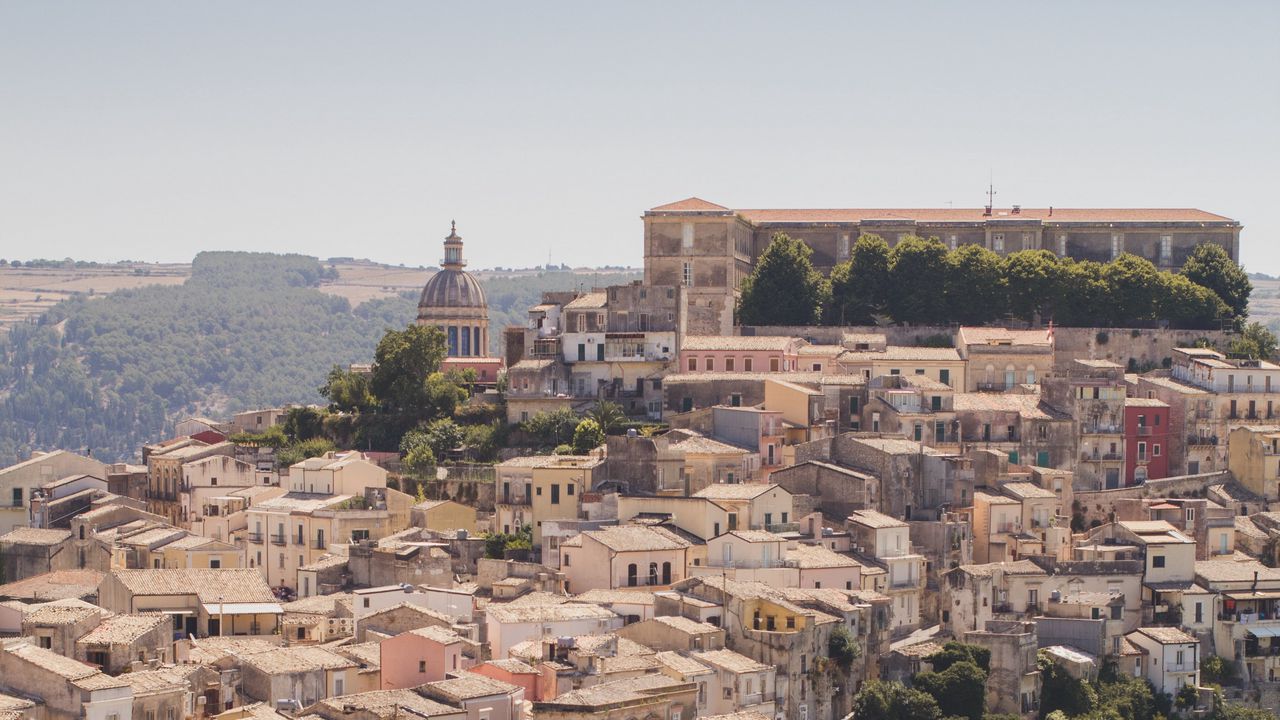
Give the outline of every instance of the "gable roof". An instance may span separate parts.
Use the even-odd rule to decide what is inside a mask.
[[[120,570],[113,573],[118,582],[134,596],[196,595],[202,603],[276,603],[277,600],[259,571],[251,568],[232,568],[222,569],[189,568],[185,569],[158,569]]]
[[[722,212],[729,211],[729,208],[702,199],[697,197],[690,197],[685,199],[661,205],[651,208],[650,212],[709,212],[718,211]]]

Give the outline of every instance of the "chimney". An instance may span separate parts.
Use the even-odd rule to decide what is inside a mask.
[[[1012,205],[1012,209],[1011,211],[1013,215],[1017,215],[1020,214],[1020,205],[1014,204],[1016,205]]]
[[[993,206],[989,205],[984,206],[984,211],[983,215],[989,218],[992,214],[992,207]]]
[[[1053,206],[1049,206],[1049,210],[1048,214],[1051,218],[1053,214]]]

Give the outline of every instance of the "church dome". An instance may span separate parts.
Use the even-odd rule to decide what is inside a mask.
[[[469,273],[460,269],[442,269],[430,278],[423,289],[418,306],[423,309],[466,308],[487,308],[486,298],[479,282]]]
[[[469,273],[464,270],[466,264],[462,254],[462,238],[456,233],[456,222],[451,227],[451,232],[444,242],[445,256],[441,263],[442,269],[432,276],[423,288],[418,306],[420,320],[430,319],[442,314],[453,316],[450,310],[474,309],[483,312],[487,310],[486,298],[480,283]]]

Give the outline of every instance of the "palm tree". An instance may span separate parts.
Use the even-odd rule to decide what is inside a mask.
[[[626,422],[627,418],[619,404],[605,400],[601,400],[586,414],[589,418],[595,421],[606,434],[612,434]]]

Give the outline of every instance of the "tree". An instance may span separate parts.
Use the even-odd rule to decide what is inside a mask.
[[[496,428],[491,425],[472,425],[465,427],[465,437],[464,441],[466,446],[475,460],[484,462],[493,460],[496,456],[499,445]]]
[[[871,680],[865,683],[853,699],[851,717],[855,720],[939,720],[942,713],[935,699],[927,693],[904,686],[900,683],[877,680]]]
[[[587,413],[589,417],[597,423],[602,431],[606,434],[614,433],[627,421],[627,417],[619,404],[605,400],[601,400]]]
[[[852,634],[845,625],[840,625],[830,634],[828,642],[828,655],[843,671],[848,672],[852,664],[861,654],[861,650]]]
[[[578,415],[568,408],[562,408],[557,410],[548,412],[538,412],[522,423],[521,428],[538,440],[541,444],[554,446],[571,442],[575,430],[580,419]]]
[[[292,441],[303,441],[324,435],[324,413],[312,407],[292,407],[286,413],[283,425],[284,432]]]
[[[1234,664],[1217,655],[1210,655],[1202,659],[1200,668],[1202,681],[1205,685],[1231,685],[1236,681]]]
[[[1221,318],[1226,317],[1230,311],[1218,296],[1207,288],[1196,284],[1184,276],[1170,273],[1160,273],[1161,287],[1157,307],[1158,316],[1168,321],[1170,327],[1190,329],[1211,329],[1217,327]]]
[[[436,464],[436,459],[428,443],[423,443],[414,446],[402,459],[402,466],[413,474],[421,477],[432,471]]]
[[[826,323],[840,325],[870,325],[876,322],[875,316],[884,314],[886,293],[890,280],[891,252],[888,243],[878,235],[866,234],[857,238],[851,250],[849,260],[837,265],[831,272],[831,299],[826,314]]]
[[[1054,300],[1054,321],[1063,326],[1094,326],[1107,323],[1113,314],[1110,295],[1110,286],[1104,276],[1104,265],[1093,261],[1070,262],[1061,263],[1060,281],[1057,286],[1058,292]]]
[[[433,454],[436,458],[444,458],[450,452],[462,445],[465,439],[465,430],[449,417],[432,420],[426,425],[423,431],[426,443],[430,447]]]
[[[1156,304],[1161,288],[1159,272],[1150,261],[1129,253],[1123,253],[1115,260],[1105,265],[1103,277],[1108,286],[1110,305],[1110,318],[1113,323],[1121,326],[1133,321],[1144,321],[1154,319],[1156,312]]]
[[[605,440],[605,434],[599,425],[595,420],[588,418],[582,420],[577,426],[573,435],[573,452],[580,455],[588,453],[603,444]]]
[[[451,417],[467,399],[469,395],[465,379],[455,372],[446,373],[435,372],[428,376],[425,383],[425,406],[428,416],[437,417]]]
[[[1156,720],[1159,710],[1155,696],[1151,686],[1146,680],[1121,673],[1115,673],[1109,681],[1100,683],[1098,687],[1098,701],[1096,707],[1105,709],[1108,716],[1117,717],[1123,720]]]
[[[985,670],[989,670],[990,650],[982,646],[964,643],[952,640],[945,643],[942,649],[926,658],[936,673],[944,671],[957,662],[970,662]]]
[[[1209,289],[1219,296],[1230,310],[1231,316],[1242,321],[1248,314],[1248,303],[1252,290],[1252,286],[1247,274],[1236,262],[1231,259],[1225,249],[1218,245],[1206,243],[1196,246],[1182,267],[1181,274],[1197,284]]]
[[[1256,321],[1247,325],[1239,337],[1232,341],[1228,347],[1228,353],[1234,356],[1252,359],[1260,359],[1269,360],[1275,356],[1277,349],[1277,337],[1266,327]]]
[[[916,236],[907,236],[899,241],[891,253],[890,283],[887,292],[888,310],[894,321],[903,324],[928,324],[937,322],[946,316],[944,286],[947,266],[945,246],[935,238],[927,240]]]
[[[946,268],[944,292],[949,318],[962,324],[973,325],[985,323],[1002,316],[1005,311],[1006,295],[1001,258],[995,253],[979,245],[968,244],[946,254]]]
[[[964,660],[955,662],[941,672],[929,671],[916,675],[913,682],[914,686],[933,696],[944,715],[965,717],[971,720],[981,720],[985,710],[985,685],[988,673],[972,661]]]
[[[829,284],[813,266],[811,261],[812,251],[807,245],[782,233],[774,236],[748,277],[743,281],[738,306],[738,318],[741,325],[812,325],[818,323],[830,292]]]
[[[1048,250],[1023,250],[1008,255],[1003,261],[1003,271],[1009,311],[1015,316],[1027,322],[1033,322],[1037,316],[1046,316],[1050,314],[1059,291],[1062,271],[1058,257]]]
[[[370,386],[372,393],[388,410],[417,417],[428,417],[433,409],[426,380],[438,371],[446,352],[445,339],[439,328],[430,326],[410,325],[403,330],[389,330],[377,345]]]
[[[362,412],[376,407],[377,401],[370,389],[370,374],[350,371],[334,365],[327,378],[326,384],[319,389],[320,394],[329,400],[330,407],[340,412]]]
[[[1040,717],[1044,718],[1055,711],[1071,716],[1083,715],[1091,711],[1097,704],[1097,693],[1090,684],[1074,677],[1050,658],[1042,653],[1038,659],[1038,668],[1041,674],[1042,684],[1040,710]]]

